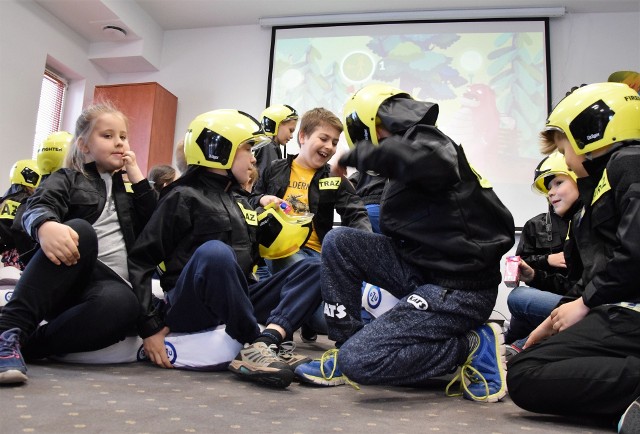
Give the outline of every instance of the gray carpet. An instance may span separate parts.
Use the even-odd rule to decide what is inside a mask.
[[[494,404],[477,403],[454,397],[445,397],[444,390],[446,380],[434,380],[433,385],[424,389],[364,386],[359,391],[349,386],[321,388],[295,383],[285,390],[275,390],[239,380],[230,372],[207,373],[160,369],[144,363],[116,365],[75,365],[56,363],[29,364],[29,382],[22,387],[0,387],[0,432],[6,433],[250,433],[406,433],[446,432],[451,433],[583,433],[614,432],[608,426],[596,422],[531,414],[520,409],[508,399]],[[316,344],[297,344],[300,352],[316,357],[333,345],[321,336]]]

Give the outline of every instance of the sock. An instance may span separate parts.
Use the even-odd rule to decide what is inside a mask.
[[[277,330],[273,329],[267,329],[262,332],[254,342],[263,342],[267,344],[267,346],[274,345],[279,346],[282,341],[282,338]]]

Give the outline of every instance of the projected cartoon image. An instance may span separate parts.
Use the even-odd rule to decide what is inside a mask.
[[[505,202],[519,199],[523,192],[529,191],[530,175],[539,159],[538,134],[545,121],[548,110],[544,27],[538,22],[536,27],[519,22],[511,25],[475,23],[474,31],[438,31],[440,23],[411,23],[410,31],[400,32],[392,25],[349,26],[345,28],[297,29],[281,29],[274,46],[270,102],[287,102],[302,111],[319,106],[326,107],[339,115],[348,96],[369,82],[385,82],[410,92],[417,99],[439,102],[440,107],[439,128],[463,146],[470,161],[483,175],[488,177]],[[462,29],[462,23],[447,23],[455,29]],[[517,184],[511,193],[501,186]]]

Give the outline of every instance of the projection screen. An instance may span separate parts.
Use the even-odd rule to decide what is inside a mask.
[[[516,226],[521,227],[531,217],[547,209],[546,198],[534,194],[530,188],[535,167],[543,157],[539,151],[539,131],[544,127],[549,108],[549,86],[548,19],[438,22],[414,22],[300,27],[274,27],[272,35],[272,47],[267,104],[289,104],[301,113],[315,107],[326,107],[342,118],[342,108],[348,96],[366,84],[374,82],[388,83],[411,93],[417,99],[436,102],[441,106],[438,127],[463,147],[473,167],[491,182],[497,194],[514,215]]]

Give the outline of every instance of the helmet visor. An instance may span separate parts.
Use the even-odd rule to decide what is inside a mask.
[[[346,116],[346,124],[347,132],[351,141],[351,143],[355,146],[358,141],[365,140],[372,140],[371,133],[369,129],[362,121],[359,117],[355,111]]]
[[[588,145],[604,138],[606,128],[613,117],[615,113],[603,100],[599,100],[584,110],[569,124],[569,128],[579,149],[583,149]]]
[[[228,164],[233,147],[232,142],[223,136],[207,128],[203,128],[203,130],[195,141],[201,150],[204,157],[207,161],[218,163],[224,165]]]

